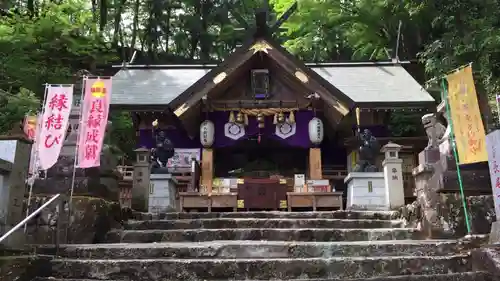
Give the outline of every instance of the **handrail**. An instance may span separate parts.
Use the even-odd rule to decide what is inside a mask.
[[[56,194],[50,199],[41,206],[39,208],[29,215],[1,237],[0,238],[0,243],[4,240],[11,234],[13,233],[25,224],[49,205],[53,202],[58,198],[59,198],[61,194]]]

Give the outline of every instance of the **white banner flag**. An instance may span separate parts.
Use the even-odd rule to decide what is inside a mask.
[[[37,145],[38,152],[39,168],[41,170],[46,170],[52,167],[57,161],[61,151],[65,137],[73,100],[73,85],[47,85],[47,93],[41,120],[41,129]]]
[[[500,221],[500,130],[496,130],[486,135],[486,145],[488,156],[488,162],[489,166],[492,189],[493,198],[494,202],[497,221]]]

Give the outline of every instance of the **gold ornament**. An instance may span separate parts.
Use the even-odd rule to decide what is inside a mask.
[[[285,121],[285,117],[283,112],[279,112],[281,113],[278,113],[278,123],[284,123]]]
[[[229,117],[229,123],[234,123],[235,121],[235,117],[233,111],[231,111]]]
[[[243,124],[244,123],[243,114],[241,111],[237,113],[236,118],[236,122],[240,124]]]
[[[264,122],[265,118],[264,120],[264,115],[262,113],[258,113],[257,117],[258,125],[259,128],[264,128],[265,126]]]
[[[258,41],[260,42],[257,42],[248,49],[253,50],[253,53],[261,52],[268,53],[268,49],[272,49],[272,48],[267,42],[263,41]]]
[[[295,119],[294,112],[292,111],[290,111],[289,117],[288,119],[290,124],[294,124],[295,123]]]

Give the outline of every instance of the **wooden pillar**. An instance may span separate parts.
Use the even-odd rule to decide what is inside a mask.
[[[321,149],[319,148],[310,148],[309,151],[309,179],[314,180],[318,180],[322,179],[322,174],[321,153]]]
[[[202,152],[202,156],[201,160],[202,164],[201,179],[201,185],[205,186],[208,194],[212,194],[213,172],[213,150],[209,148],[203,148]]]

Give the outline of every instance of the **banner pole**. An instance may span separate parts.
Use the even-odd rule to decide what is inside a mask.
[[[87,77],[84,75],[83,79],[80,99],[79,104],[80,107],[79,114],[78,130],[76,131],[77,137],[75,148],[75,153],[73,167],[72,178],[70,188],[70,195],[68,203],[68,219],[65,236],[66,236],[66,243],[68,243],[68,237],[70,224],[71,220],[72,210],[72,201],[74,192],[74,188],[76,179],[76,173],[78,156],[78,152],[80,137],[80,133],[82,124],[82,109],[83,111],[82,102],[84,98],[86,82]]]
[[[33,174],[29,176],[29,189],[27,202],[26,207],[26,219],[29,215],[29,210],[31,205],[31,201],[34,183],[35,179],[38,177],[39,169],[38,165],[39,161],[37,161],[38,155],[38,150],[36,141],[39,141],[36,136],[40,131],[43,125],[41,121],[40,124],[36,124],[35,138],[33,144],[31,144],[35,146],[32,157],[34,159],[30,159],[30,163],[32,163],[33,171],[32,169]],[[48,93],[49,84],[45,84],[44,99],[43,97],[41,113],[42,117],[45,109],[45,105]],[[28,232],[27,231],[27,224],[24,225],[24,233]],[[43,116],[42,118],[37,118],[37,122],[43,120]]]
[[[500,97],[500,94],[497,94],[496,97],[496,99],[497,113],[499,121],[499,126],[500,124],[500,105],[499,101]]]
[[[445,82],[445,78],[442,78],[441,83],[443,94],[443,99],[445,103],[448,122],[451,131],[449,137],[450,137],[451,147],[452,147],[455,160],[457,175],[460,190],[462,205],[464,213],[464,217],[467,231],[467,236],[472,234],[467,205],[465,196],[463,188],[463,184],[458,156],[457,148],[456,148],[454,132],[453,127],[453,123],[451,115],[451,110],[448,99],[448,93],[447,88]]]

